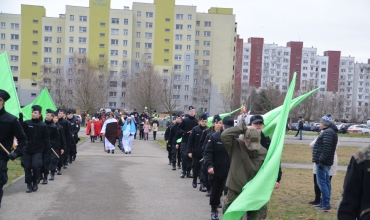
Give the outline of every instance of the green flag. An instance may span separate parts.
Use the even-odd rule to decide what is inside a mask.
[[[13,78],[8,59],[8,56],[6,52],[5,52],[0,55],[0,89],[4,90],[8,92],[10,96],[10,99],[5,102],[5,107],[6,111],[18,118],[19,118],[19,114],[21,110],[18,97]]]
[[[274,109],[263,115],[265,125],[263,129],[263,132],[265,136],[270,136],[272,135],[274,131],[276,126],[279,119],[278,115],[280,114],[282,106],[279,107]],[[291,111],[299,104],[303,101],[309,96],[320,89],[321,88],[317,88],[313,90],[296,98],[291,101],[290,110],[288,111]],[[285,126],[286,124],[288,122],[285,122]]]
[[[56,111],[56,108],[54,103],[46,87],[43,90],[35,100],[31,103],[23,108],[22,109],[22,110],[24,117],[25,120],[30,120],[32,117],[32,106],[35,105],[40,105],[42,108],[42,114],[45,118],[47,108],[48,109],[52,109],[50,110]]]
[[[244,186],[241,193],[233,202],[229,207],[223,217],[223,220],[230,220],[241,219],[242,217],[247,211],[258,210],[269,201],[277,178],[281,156],[283,148],[285,133],[285,123],[288,117],[295,85],[296,78],[296,74],[295,72],[291,83],[278,117],[277,129],[275,129],[274,136],[266,157],[262,166],[255,177]]]

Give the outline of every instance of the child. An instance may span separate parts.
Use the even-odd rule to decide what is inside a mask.
[[[148,134],[150,129],[150,125],[148,120],[146,120],[144,126],[144,140],[148,140]]]

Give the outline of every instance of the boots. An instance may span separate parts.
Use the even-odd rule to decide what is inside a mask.
[[[27,184],[26,194],[27,193],[31,193],[32,191],[32,184]]]
[[[186,177],[185,176],[186,171],[182,170],[180,177],[182,178]]]
[[[37,180],[38,185],[39,184],[41,180],[42,178],[43,180],[43,175],[42,172]]]
[[[34,192],[38,190],[38,183],[36,182],[33,183],[32,191],[34,191]]]
[[[191,171],[187,171],[186,174],[187,178],[193,178],[193,177],[190,172]]]
[[[210,189],[209,191],[208,189],[206,195],[208,197],[210,197],[211,193]]]
[[[110,150],[107,150],[107,153],[110,153]]]
[[[207,191],[206,186],[205,188],[202,182],[199,189],[199,191],[204,192],[206,192]]]
[[[62,175],[61,170],[59,168],[57,171],[57,175]]]
[[[170,160],[169,159],[168,165],[171,165],[172,164]]]
[[[192,186],[194,188],[198,187],[197,186],[197,182],[196,179],[193,179]]]
[[[47,181],[48,175],[46,174],[45,173],[42,183],[44,185],[48,183],[48,179]]]
[[[174,162],[172,165],[172,170],[176,170],[176,164]]]
[[[49,180],[52,181],[54,180],[55,171],[51,171],[50,177]]]
[[[211,213],[211,219],[214,220],[219,220],[218,213],[218,211],[217,210],[213,210]]]
[[[112,150],[112,154],[114,154],[114,150]]]

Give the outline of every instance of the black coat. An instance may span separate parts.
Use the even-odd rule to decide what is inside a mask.
[[[0,111],[0,143],[10,152],[11,152],[12,144],[13,146],[14,137],[17,139],[18,143],[17,149],[14,151],[16,152],[18,156],[22,156],[23,152],[27,145],[27,138],[21,125],[21,124],[16,117],[9,113],[5,111],[4,106]],[[6,152],[1,148],[0,149],[0,160],[8,160],[8,157]]]
[[[230,166],[230,159],[228,153],[223,145],[222,141],[221,140],[221,132],[214,132],[210,137],[210,138],[207,143],[204,154],[204,160],[207,170],[213,167],[214,169],[214,176],[220,177],[221,178],[225,178],[227,177]]]
[[[207,127],[201,127],[203,126],[199,125],[193,128],[188,140],[188,147],[187,152],[192,154],[193,157],[201,157],[202,155],[202,147],[200,144],[201,134],[202,136],[203,132],[206,128]]]
[[[61,117],[58,121],[58,124],[63,127],[63,132],[65,137],[66,145],[67,149],[71,147],[71,144],[74,144],[74,141],[72,137],[72,132],[70,123],[66,120],[62,118]]]
[[[164,138],[165,141],[168,141],[169,140],[170,130],[172,125],[171,125],[167,127],[165,131]]]
[[[48,129],[46,124],[38,119],[31,119],[33,120],[28,120],[23,122],[22,126],[28,140],[28,144],[24,152],[28,154],[42,153],[43,149],[47,149],[51,147],[49,134]]]
[[[67,148],[66,143],[64,132],[63,127],[61,125],[57,124],[56,124],[59,135],[60,141],[59,139],[59,143],[57,147],[60,147],[56,149],[60,149],[61,151],[61,149],[65,150]]]
[[[323,131],[318,137],[313,148],[313,155],[312,162],[324,165],[329,166],[333,165],[334,160],[334,156],[338,140],[337,130],[338,132],[338,130],[336,126],[332,123],[328,126],[329,127],[323,129]]]
[[[169,136],[168,143],[172,145],[176,145],[177,137],[176,139],[177,135],[178,127],[180,123],[176,123],[174,124],[170,127],[170,131]]]
[[[50,147],[54,149],[59,149],[60,147],[60,137],[57,126],[55,125],[53,121],[45,121],[49,133],[50,141],[51,146]],[[51,148],[46,148],[43,150],[49,149]]]
[[[204,155],[205,148],[208,142],[210,135],[214,133],[215,132],[213,127],[209,128],[205,130],[204,129],[200,139],[199,143],[202,149],[202,155]]]
[[[189,116],[184,119],[183,119],[178,128],[177,135],[177,139],[182,138],[182,143],[188,143],[188,138],[189,140],[190,133],[193,128],[198,125],[198,119],[197,119],[194,117]]]

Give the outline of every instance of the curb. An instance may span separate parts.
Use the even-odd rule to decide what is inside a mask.
[[[22,174],[22,175],[15,179],[11,182],[6,184],[6,185],[3,186],[3,190],[4,189],[14,184],[25,176],[25,174]],[[77,146],[77,147],[88,140],[88,138],[87,138],[83,141],[78,143]]]

